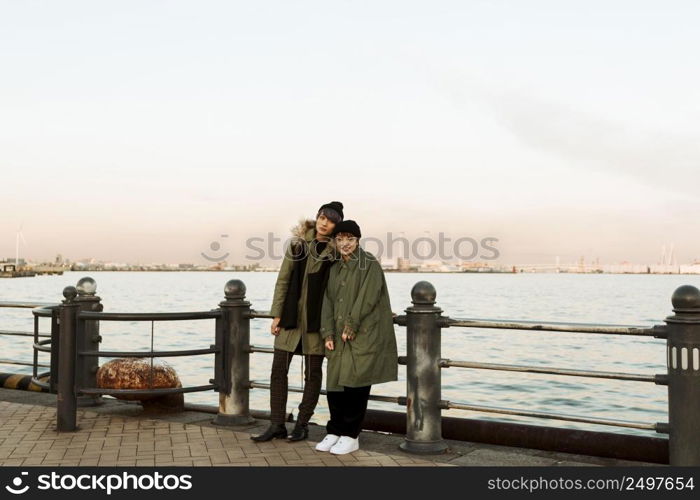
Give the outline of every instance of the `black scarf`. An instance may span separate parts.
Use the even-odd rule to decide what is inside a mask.
[[[298,328],[298,305],[301,295],[304,275],[308,257],[310,252],[309,248],[304,240],[291,249],[294,260],[290,281],[286,295],[280,322],[281,327],[287,329]],[[307,332],[320,332],[321,310],[323,298],[328,279],[330,267],[333,263],[332,256],[327,256],[317,272],[308,274],[307,281],[307,298],[306,302],[307,322]],[[319,247],[324,248],[323,243],[315,241],[318,255],[322,251]]]

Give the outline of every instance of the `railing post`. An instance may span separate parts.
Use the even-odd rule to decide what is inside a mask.
[[[675,314],[666,318],[667,328],[667,354],[669,421],[670,432],[669,441],[670,466],[700,466],[700,380],[700,290],[694,286],[686,285],[676,289],[672,297],[673,310]]]
[[[249,360],[250,352],[250,303],[245,300],[246,286],[241,280],[234,279],[227,282],[225,288],[225,300],[220,305],[222,316],[220,325],[221,345],[224,351],[221,357],[223,361],[223,376],[225,384],[219,395],[219,411],[213,423],[217,425],[243,425],[255,422],[250,413],[249,404],[250,382]]]
[[[433,285],[426,281],[420,281],[413,286],[411,293],[413,306],[406,309],[407,357],[407,432],[405,440],[400,446],[402,450],[413,453],[426,454],[445,452],[449,446],[442,440],[441,403],[441,327],[439,321],[442,310],[435,306],[436,291]]]
[[[76,345],[77,351],[98,351],[101,340],[99,333],[99,320],[84,320],[77,322],[76,337]],[[97,286],[95,280],[89,277],[84,277],[78,281],[76,287],[78,295],[76,301],[81,311],[102,312],[103,308],[100,297],[95,294]],[[78,356],[76,360],[76,383],[79,388],[96,388],[96,376],[99,366],[99,358],[90,356],[86,357]],[[99,405],[103,403],[101,396],[89,395],[79,395],[78,400],[78,406],[82,407]]]
[[[59,341],[58,378],[57,409],[57,432],[68,432],[76,430],[77,410],[77,400],[75,390],[76,362],[76,334],[77,314],[79,310],[79,306],[75,301],[78,292],[74,286],[64,288],[63,295],[65,299],[59,307]]]
[[[60,306],[51,309],[51,340],[50,344],[51,348],[50,355],[50,370],[49,381],[50,393],[57,394],[58,392],[58,371],[60,347]]]

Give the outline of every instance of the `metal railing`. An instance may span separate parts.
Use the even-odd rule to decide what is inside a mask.
[[[464,319],[455,319],[440,317],[437,323],[443,327],[457,327],[488,328],[514,330],[533,330],[545,332],[569,332],[602,335],[618,335],[666,338],[666,329],[659,325],[647,328],[615,325],[597,325],[547,322],[478,320]],[[638,374],[570,369],[553,367],[485,363],[445,359],[439,359],[438,364],[441,369],[451,367],[540,374],[575,377],[606,379],[654,383],[658,385],[668,385],[668,376],[664,374]],[[585,423],[600,425],[665,432],[667,425],[660,423],[646,423],[535,411],[484,406],[462,403],[447,402],[442,403],[442,408],[488,413]]]
[[[63,294],[65,299],[59,307],[59,317],[60,333],[58,338],[57,373],[57,431],[72,431],[77,429],[77,409],[80,398],[96,399],[102,396],[156,397],[204,391],[226,389],[229,379],[223,369],[224,363],[222,357],[227,336],[222,323],[223,314],[222,309],[194,312],[152,313],[102,313],[101,299],[95,295],[96,283],[90,278],[82,278],[76,287],[65,287]],[[151,358],[150,374],[153,374],[153,358],[208,355],[215,354],[214,378],[209,380],[209,384],[185,387],[122,389],[97,387],[98,358]],[[154,350],[154,322],[166,321],[204,320],[215,319],[215,343],[207,348],[159,351]],[[100,321],[138,321],[151,322],[151,345],[149,351],[102,351],[98,348],[102,338],[99,334]],[[35,343],[35,349],[42,347]]]
[[[651,327],[637,327],[614,325],[596,325],[573,323],[549,322],[519,321],[499,321],[480,319],[457,319],[443,318],[446,327],[459,327],[482,328],[517,330],[529,330],[559,332],[636,336],[645,336],[658,337],[663,331],[663,327],[658,325]]]
[[[670,433],[670,455],[672,464],[700,464],[700,430],[690,430],[689,423],[700,417],[696,402],[700,397],[700,373],[696,354],[700,344],[700,292],[693,287],[680,287],[674,294],[672,301],[676,315],[666,319],[667,326],[656,325],[651,327],[527,321],[502,321],[482,319],[453,319],[442,315],[442,310],[435,305],[436,292],[432,284],[424,281],[416,284],[411,292],[413,306],[406,309],[406,315],[395,316],[394,324],[407,327],[407,355],[399,357],[398,363],[407,367],[407,397],[399,398],[377,395],[374,400],[396,403],[407,406],[407,431],[402,450],[417,453],[437,453],[445,450],[447,446],[441,436],[441,410],[446,409],[564,421]],[[441,400],[441,370],[446,368],[461,368],[626,381],[643,382],[669,386],[669,411],[671,423],[650,423],[519,409],[494,407]],[[667,339],[668,374],[642,374],[572,369],[546,366],[516,365],[445,359],[441,357],[441,329],[455,327],[500,329],[512,331],[569,332],[598,335],[611,335]],[[271,318],[268,312],[250,311],[250,318]],[[251,346],[250,352],[270,353],[273,349]],[[679,324],[685,325],[683,340],[678,340]],[[267,384],[253,383],[253,388],[269,388]],[[694,383],[691,390],[687,385],[689,373]],[[689,451],[689,442],[698,444],[694,451]],[[687,347],[681,352],[676,346],[679,342]],[[673,355],[686,360],[675,363]],[[677,368],[684,368],[685,372],[679,373]]]
[[[57,307],[57,304],[53,304],[41,302],[21,301],[0,301],[0,308],[27,309],[32,309],[34,316],[34,327],[32,332],[12,330],[0,330],[0,336],[28,337],[33,339],[33,359],[31,362],[27,361],[8,359],[0,359],[0,364],[32,367],[31,382],[42,389],[50,390],[50,384],[42,381],[42,379],[50,378],[51,373],[50,371],[39,373],[38,368],[51,368],[52,363],[40,363],[38,360],[38,352],[45,352],[50,353],[51,334],[43,333],[39,333],[39,317],[51,317],[51,309]],[[48,312],[48,314],[42,314],[38,313],[39,310]],[[56,331],[56,327],[52,324],[52,331]]]
[[[406,315],[394,316],[394,324],[406,327],[406,355],[399,357],[398,364],[406,366],[406,395],[399,397],[376,394],[369,399],[406,406],[406,435],[401,447],[410,453],[438,453],[448,448],[442,437],[442,410],[448,409],[584,423],[669,433],[669,455],[671,465],[700,465],[700,404],[700,290],[691,286],[678,287],[672,298],[674,314],[665,319],[666,325],[649,327],[522,321],[501,321],[477,319],[454,319],[444,316],[435,301],[436,291],[430,283],[421,280],[411,290],[412,305],[405,310]],[[259,353],[268,354],[275,352],[271,347],[250,345],[250,321],[273,316],[268,312],[253,310],[245,299],[246,287],[241,280],[230,280],[225,286],[225,299],[216,310],[184,313],[103,313],[93,280],[85,278],[75,287],[67,287],[64,292],[65,301],[57,308],[39,308],[34,310],[35,316],[50,315],[57,318],[58,332],[52,332],[52,359],[57,350],[58,429],[74,430],[77,396],[92,397],[103,394],[143,394],[155,395],[207,390],[220,392],[220,404],[215,423],[221,425],[238,425],[252,422],[249,395],[251,389],[269,389],[269,384],[250,380],[250,355]],[[668,387],[669,423],[634,422],[583,415],[571,415],[520,408],[503,408],[442,400],[441,371],[448,368],[472,369],[651,383]],[[662,374],[643,374],[585,370],[545,366],[502,364],[446,359],[441,356],[441,337],[443,328],[486,328],[521,331],[532,330],[550,333],[562,332],[666,339],[667,372]],[[215,376],[210,384],[188,388],[132,390],[101,389],[94,386],[97,357],[144,357],[213,354]],[[185,351],[99,351],[99,330],[99,322],[104,321],[173,321],[191,319],[216,319],[216,344],[208,348]],[[35,337],[35,350],[47,349],[46,341]],[[292,387],[289,391],[300,392],[302,388]],[[85,360],[95,360],[91,366]]]

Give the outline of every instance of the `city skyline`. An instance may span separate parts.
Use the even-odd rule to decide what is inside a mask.
[[[599,269],[624,267],[637,268],[649,267],[661,269],[676,270],[683,268],[692,268],[694,273],[700,269],[700,259],[694,259],[688,262],[678,261],[673,244],[669,247],[662,246],[660,257],[653,261],[643,262],[626,260],[614,261],[605,261],[597,257],[589,259],[582,255],[577,257],[556,255],[552,262],[507,262],[502,260],[496,247],[486,247],[494,251],[486,258],[463,259],[456,257],[442,258],[438,255],[410,254],[403,258],[395,246],[393,251],[385,253],[371,249],[382,265],[390,269],[438,267],[444,265],[466,268],[481,268],[504,269],[514,267],[521,267],[551,269]],[[0,264],[16,264],[26,266],[87,267],[124,268],[153,267],[190,269],[239,268],[277,270],[282,261],[281,255],[285,246],[281,246],[279,251],[275,251],[271,258],[247,255],[241,260],[233,260],[230,252],[213,242],[210,251],[211,255],[204,252],[200,253],[200,258],[188,261],[161,260],[157,261],[125,261],[103,259],[93,256],[72,257],[58,254],[52,259],[30,259],[20,255],[0,257]],[[364,249],[369,250],[368,245],[361,242]]]

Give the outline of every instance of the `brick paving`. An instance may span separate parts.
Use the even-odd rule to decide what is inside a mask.
[[[435,466],[448,464],[400,454],[392,455],[362,449],[349,455],[339,456],[315,451],[313,441],[290,443],[277,439],[267,443],[256,443],[250,440],[250,434],[226,428],[145,418],[119,416],[78,409],[79,430],[71,433],[59,433],[55,432],[56,412],[55,407],[0,401],[0,465],[7,466]]]

